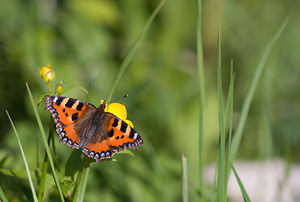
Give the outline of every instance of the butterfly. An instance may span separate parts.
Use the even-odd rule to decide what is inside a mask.
[[[98,162],[102,159],[107,159],[112,157],[117,152],[127,149],[136,149],[143,144],[143,141],[139,134],[128,124],[113,114],[108,112],[105,112],[106,102],[103,102],[97,109],[93,104],[76,99],[59,96],[50,96],[44,98],[45,106],[46,110],[48,110],[53,118],[56,125],[56,130],[60,137],[60,143],[64,143],[73,148],[80,149],[89,157],[93,158]]]

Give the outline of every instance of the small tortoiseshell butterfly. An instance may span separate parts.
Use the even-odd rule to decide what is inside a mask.
[[[82,148],[82,150],[88,157],[92,157],[98,162],[102,159],[107,159],[112,157],[117,152],[127,149],[132,149],[136,150],[139,146],[143,144],[143,141],[139,134],[130,126],[122,120],[113,114],[105,111],[106,104],[104,101],[97,109],[93,104],[75,99],[59,96],[51,96],[49,97],[45,97],[46,110],[50,112],[56,125],[56,130],[60,137],[60,143],[64,143],[73,148],[77,149]]]

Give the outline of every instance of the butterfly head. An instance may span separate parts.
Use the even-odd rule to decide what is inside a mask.
[[[107,103],[104,101],[102,101],[99,107],[99,108],[101,111],[105,111],[106,106],[107,108]]]

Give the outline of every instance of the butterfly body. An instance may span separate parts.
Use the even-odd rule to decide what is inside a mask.
[[[81,101],[76,99],[58,96],[52,96],[48,97],[45,97],[46,108],[51,114],[56,125],[56,130],[60,137],[60,143],[64,143],[73,148],[80,149],[88,156],[94,158],[98,162],[102,159],[110,158],[117,152],[126,149],[136,149],[143,144],[143,141],[139,134],[130,126],[122,120],[113,114],[105,111],[106,103],[103,103],[97,108],[93,105],[87,102]]]

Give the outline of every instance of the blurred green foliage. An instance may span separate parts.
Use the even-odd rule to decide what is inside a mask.
[[[24,167],[17,143],[4,111],[6,108],[11,115],[20,134],[21,141],[31,169],[36,167],[36,139],[40,135],[24,84],[28,81],[36,101],[48,89],[39,76],[39,67],[51,63],[56,73],[56,80],[51,87],[63,80],[65,85],[78,84],[89,90],[88,96],[81,90],[72,90],[63,95],[88,101],[97,105],[100,98],[106,98],[115,79],[121,64],[134,39],[145,24],[147,19],[159,1],[124,0],[120,1],[98,0],[65,0],[61,1],[51,0],[38,1],[34,0],[1,0],[0,5],[0,124],[1,131],[0,152],[1,168],[22,170]],[[199,109],[196,50],[196,1],[171,0],[167,2],[151,26],[137,53],[116,89],[113,99],[129,93],[127,98],[119,101],[127,105],[128,115],[144,139],[144,146],[135,152],[135,159],[127,155],[116,155],[117,162],[107,161],[92,165],[87,185],[86,201],[96,201],[100,198],[104,201],[180,201],[181,167],[181,153],[187,156],[190,193],[190,201],[196,200],[198,148],[197,146]],[[290,22],[272,53],[253,101],[238,157],[253,159],[283,157],[291,149],[293,161],[299,161],[300,147],[300,82],[299,54],[300,26],[300,2],[294,1],[268,0],[218,1],[203,1],[203,35],[206,91],[204,153],[205,163],[215,162],[218,151],[218,116],[216,70],[217,46],[217,31],[221,27],[222,39],[223,81],[226,93],[228,84],[230,59],[234,59],[235,75],[234,122],[238,122],[240,109],[255,69],[266,44],[284,19],[289,16]],[[26,180],[0,174],[0,185],[11,200],[20,201],[31,200],[30,188]],[[66,162],[73,150],[57,142],[57,149],[60,162]],[[49,114],[42,105],[38,108],[44,123],[44,127],[48,130]],[[41,139],[39,139],[39,152],[44,151]],[[58,199],[54,192],[52,196],[52,200]]]

